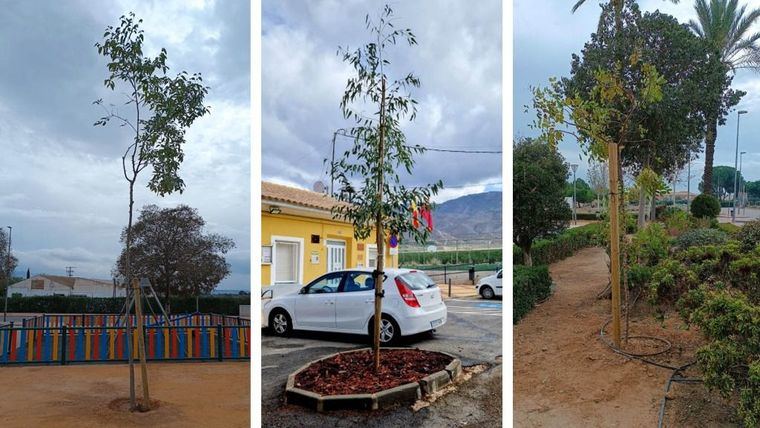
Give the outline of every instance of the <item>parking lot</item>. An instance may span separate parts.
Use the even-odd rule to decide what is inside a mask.
[[[474,376],[455,391],[416,411],[405,407],[376,412],[355,412],[347,411],[319,414],[294,406],[284,405],[283,400],[285,383],[289,374],[310,361],[334,352],[362,348],[369,345],[366,336],[308,332],[296,332],[290,338],[277,338],[265,331],[262,335],[262,399],[263,425],[277,427],[312,426],[355,426],[359,424],[372,427],[388,427],[401,425],[438,427],[483,424],[490,426],[499,426],[501,422],[502,342],[501,326],[502,320],[502,300],[485,301],[477,298],[447,298],[448,321],[432,335],[424,334],[406,338],[398,345],[436,351],[444,351],[455,355],[460,358],[465,367],[486,364],[486,371]]]

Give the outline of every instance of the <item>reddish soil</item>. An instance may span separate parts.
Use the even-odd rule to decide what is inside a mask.
[[[574,256],[552,265],[550,271],[556,287],[552,296],[526,316],[514,329],[514,425],[522,427],[557,426],[656,426],[660,402],[670,371],[616,354],[599,339],[600,327],[609,319],[611,301],[596,299],[597,294],[608,284],[607,256],[601,248],[584,249]],[[653,336],[669,340],[672,344],[671,350],[652,359],[664,364],[679,366],[692,361],[695,349],[701,345],[702,339],[698,329],[687,330],[675,314],[659,319],[649,310],[642,298],[631,313],[629,330],[631,336]],[[631,339],[628,350],[650,351],[662,345],[651,341]],[[680,404],[668,401],[668,411],[678,412]]]
[[[129,412],[129,389],[128,366],[119,364],[96,364],[61,366],[1,367],[0,374],[3,394],[0,400],[0,427],[151,427],[194,427],[201,426],[250,427],[250,364],[246,362],[215,363],[148,363],[148,374],[152,410],[145,412]],[[139,367],[136,372],[138,398],[142,394]]]
[[[442,370],[452,361],[451,357],[440,353],[415,349],[381,349],[381,367],[379,372],[375,372],[373,366],[373,353],[369,351],[359,351],[340,354],[313,364],[296,376],[295,383],[296,387],[324,395],[335,395],[373,393],[405,384],[415,382],[431,374]]]

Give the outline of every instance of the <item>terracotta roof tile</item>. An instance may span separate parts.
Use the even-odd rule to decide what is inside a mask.
[[[269,182],[261,182],[262,192],[262,200],[266,200],[292,204],[301,206],[329,211],[335,206],[347,204],[332,197],[316,192],[296,188],[277,184]]]

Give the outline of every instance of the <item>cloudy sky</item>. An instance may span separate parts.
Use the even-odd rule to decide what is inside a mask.
[[[264,180],[308,188],[319,179],[330,184],[323,160],[329,157],[333,132],[352,124],[342,118],[339,103],[352,70],[336,54],[339,46],[355,49],[371,40],[364,19],[366,14],[378,15],[385,2],[356,0],[325,0],[304,2],[264,1],[262,20],[262,174]],[[397,27],[411,28],[417,37],[418,45],[410,48],[404,43],[391,50],[392,76],[414,72],[421,80],[423,86],[412,93],[419,103],[417,119],[404,127],[408,142],[432,147],[501,150],[501,8],[500,1],[427,0],[411,2],[392,1]],[[465,194],[501,189],[501,155],[436,153],[428,152],[419,156],[414,175],[404,181],[411,185],[426,184],[438,179],[452,188],[443,190],[436,201],[441,201]],[[338,137],[336,154],[350,147],[351,140]]]
[[[114,1],[107,2],[42,0],[33,2],[3,1],[0,16],[0,199],[0,226],[13,225],[13,246],[19,261],[18,276],[30,269],[32,273],[65,274],[65,266],[74,266],[77,276],[108,278],[120,249],[119,234],[127,222],[128,186],[122,175],[120,155],[131,141],[127,130],[114,125],[103,128],[92,125],[103,113],[92,101],[103,97],[105,103],[123,104],[123,93],[106,90],[102,84],[107,75],[105,58],[99,57],[94,46],[108,25],[117,25],[119,16],[133,10],[144,22],[146,54],[153,55],[162,47],[166,47],[172,74],[181,70],[202,73],[210,90],[206,100],[212,113],[198,120],[187,133],[186,156],[180,173],[187,186],[186,192],[162,198],[152,195],[145,187],[151,171],[144,171],[137,187],[136,208],[152,203],[169,207],[182,203],[197,208],[207,222],[207,230],[233,238],[238,246],[226,257],[234,272],[219,288],[242,289],[250,288],[250,118],[249,102],[250,60],[250,8],[246,0]]]
[[[579,53],[592,32],[596,30],[598,18],[601,11],[598,1],[589,0],[573,15],[570,10],[575,0],[515,0],[514,13],[514,130],[515,136],[535,136],[537,132],[529,128],[535,112],[524,113],[525,107],[531,103],[530,86],[546,85],[551,76],[569,76],[571,53]],[[741,70],[734,80],[733,87],[748,92],[737,108],[748,110],[749,114],[743,116],[740,125],[740,151],[747,151],[743,158],[742,172],[747,180],[760,180],[760,102],[760,74]],[[734,165],[736,134],[736,113],[732,112],[724,126],[718,128],[714,165]],[[671,14],[683,23],[696,18],[692,0],[683,0],[676,5],[664,0],[639,0],[641,11],[653,11],[658,9],[662,12]],[[580,163],[578,177],[587,179],[587,160],[579,160],[579,150],[576,142],[567,139],[560,146],[561,151],[569,162]],[[699,159],[692,163],[691,190],[695,190],[703,171],[704,163],[702,153]],[[686,190],[686,173],[682,173],[676,189]],[[747,0],[741,0],[739,4],[752,4]],[[543,30],[535,31],[539,23]],[[760,31],[760,28],[754,28],[753,32]]]

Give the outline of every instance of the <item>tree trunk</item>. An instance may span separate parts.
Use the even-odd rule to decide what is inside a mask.
[[[707,118],[707,127],[705,137],[705,164],[702,185],[702,192],[706,194],[713,194],[712,182],[713,180],[713,168],[715,145],[717,134],[717,126],[718,118],[711,116]]]
[[[523,252],[523,259],[524,265],[529,267],[533,265],[531,249],[532,249],[532,245],[529,244],[521,248]]]
[[[382,221],[383,217],[382,204],[383,199],[384,135],[385,91],[385,78],[382,79],[381,100],[379,123],[378,166],[377,179],[378,183],[377,194],[378,209],[375,221],[377,254],[376,268],[373,274],[375,287],[374,336],[373,344],[374,360],[374,368],[377,373],[380,368],[380,331],[382,315],[383,281],[384,247],[384,233]]]
[[[652,196],[651,201],[650,221],[655,221],[656,219],[656,196]]]

